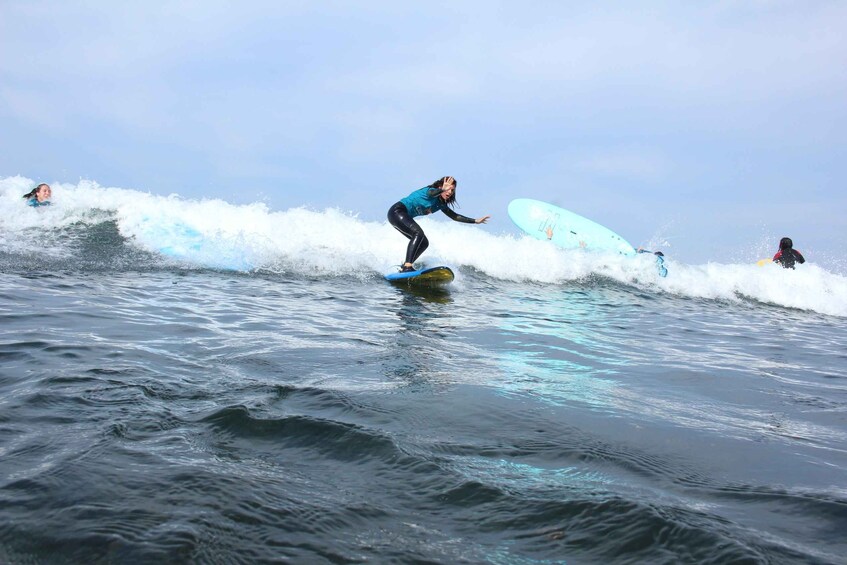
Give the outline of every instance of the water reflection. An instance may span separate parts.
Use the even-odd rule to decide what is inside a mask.
[[[403,299],[405,305],[408,297],[415,297],[425,302],[430,302],[442,304],[447,304],[452,302],[450,291],[445,287],[434,287],[418,286],[401,283],[393,283],[392,285]]]
[[[436,382],[450,381],[451,370],[444,362],[445,352],[450,349],[453,335],[453,321],[455,320],[454,301],[449,291],[443,288],[416,287],[407,285],[397,286],[393,285],[396,299],[393,304],[395,317],[398,322],[394,335],[394,341],[389,350],[389,357],[383,365],[389,379],[399,379],[410,385],[431,385]]]
[[[552,404],[559,405],[578,402],[607,410],[612,408],[612,400],[618,381],[614,378],[629,361],[615,348],[607,346],[608,333],[616,328],[619,315],[612,306],[615,301],[598,295],[597,289],[587,292],[581,289],[548,288],[523,296],[513,291],[506,296],[508,303],[519,308],[499,316],[499,330],[504,339],[497,355],[498,365],[505,375],[505,382],[499,384],[508,393],[530,394]]]

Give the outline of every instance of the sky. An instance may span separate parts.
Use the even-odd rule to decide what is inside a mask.
[[[458,178],[458,212],[470,216],[493,215],[485,231],[518,234],[505,212],[510,199],[525,197],[552,202],[607,226],[637,246],[650,246],[692,263],[754,261],[787,234],[812,262],[847,262],[847,1],[761,0],[700,2],[292,1],[223,1],[143,2],[0,0],[0,178],[19,175],[44,183],[77,183],[83,178],[104,185],[195,199],[218,198],[237,205],[263,201],[271,210],[340,208],[367,221],[383,221],[391,203],[447,174]]]

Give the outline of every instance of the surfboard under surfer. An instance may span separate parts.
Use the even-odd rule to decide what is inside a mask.
[[[413,218],[441,210],[446,215],[456,222],[479,224],[486,223],[490,216],[488,215],[475,219],[458,214],[452,209],[456,203],[455,197],[457,182],[452,176],[445,176],[429,185],[413,192],[390,207],[387,214],[387,219],[392,226],[409,239],[404,263],[400,272],[414,271],[414,261],[427,249],[429,242],[421,227]]]

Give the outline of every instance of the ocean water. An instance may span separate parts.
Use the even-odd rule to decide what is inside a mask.
[[[458,279],[444,291],[394,287],[381,278],[401,260],[406,240],[385,223],[367,222],[340,210],[273,209],[165,197],[89,183],[55,186],[52,208],[26,209],[19,198],[33,181],[14,176],[0,183],[0,563],[846,563],[847,541],[847,277],[811,262],[794,271],[750,263],[688,265],[667,257],[668,278],[658,277],[651,256],[628,258],[565,252],[536,240],[430,219],[421,221],[432,243],[424,262],[453,265]]]

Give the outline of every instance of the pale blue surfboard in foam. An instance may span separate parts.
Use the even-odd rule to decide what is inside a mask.
[[[608,228],[570,211],[542,201],[525,198],[512,200],[508,207],[508,213],[513,222],[523,231],[534,238],[548,240],[547,228],[551,228],[553,235],[551,240],[555,245],[567,249],[585,249],[589,251],[616,253],[627,256],[634,256],[636,251],[630,243]]]
[[[165,221],[159,218],[146,217],[142,220],[141,228],[144,239],[153,250],[165,256],[182,261],[187,261],[213,268],[228,270],[246,271],[252,268],[251,263],[245,258],[242,250],[236,245],[234,246],[213,238],[208,238],[198,230],[180,221]]]
[[[199,231],[178,221],[164,221],[163,219],[144,216],[140,226],[144,240],[157,252],[174,258],[183,259],[193,252],[200,251],[203,241],[203,236]]]

